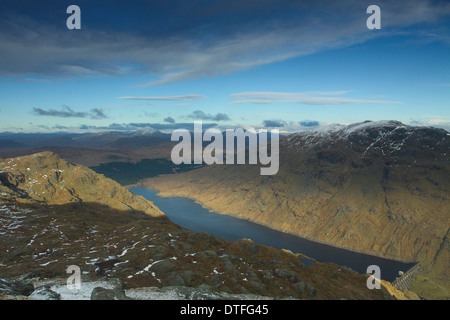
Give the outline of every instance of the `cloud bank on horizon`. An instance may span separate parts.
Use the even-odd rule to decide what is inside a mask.
[[[295,93],[273,92],[247,92],[232,94],[230,97],[235,100],[232,104],[250,103],[259,104],[271,104],[277,102],[286,102],[302,104],[319,105],[353,104],[354,103],[395,103],[397,104],[402,102],[379,100],[374,100],[356,99],[341,97],[332,97],[344,94],[347,92],[345,91],[341,92],[315,92]]]

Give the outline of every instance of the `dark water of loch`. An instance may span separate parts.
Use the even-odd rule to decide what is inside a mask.
[[[257,243],[281,249],[288,249],[295,253],[300,253],[321,262],[329,262],[348,267],[364,275],[370,265],[376,265],[380,267],[382,280],[393,281],[400,271],[405,271],[414,265],[414,263],[405,263],[351,251],[319,243],[282,232],[251,222],[234,217],[211,212],[189,198],[176,197],[164,198],[156,196],[156,191],[143,188],[129,188],[135,194],[140,195],[153,202],[168,216],[170,220],[184,228],[192,230],[211,233],[215,236],[229,241],[233,241],[247,237]],[[306,266],[312,262],[305,261]]]

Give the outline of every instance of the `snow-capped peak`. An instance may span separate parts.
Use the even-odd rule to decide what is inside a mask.
[[[410,127],[398,121],[387,120],[385,121],[366,121],[349,125],[333,124],[298,133],[291,136],[285,141],[293,147],[302,146],[302,149],[326,145],[330,147],[334,145],[341,140],[349,141],[348,139],[354,135],[362,136],[356,140],[362,144],[367,143],[371,149],[375,145],[386,143],[390,145],[391,149],[398,150],[410,136]],[[397,129],[406,129],[407,134],[400,136],[394,140],[400,139],[400,141],[391,141],[392,137],[397,134]],[[374,135],[369,135],[367,131],[372,129],[376,129],[378,133]],[[354,137],[349,144],[355,143]]]
[[[137,131],[132,134],[134,136],[152,136],[156,135],[160,133],[161,132],[149,126],[146,127]]]
[[[360,131],[368,129],[376,128],[389,127],[398,127],[407,128],[407,126],[402,123],[398,121],[390,120],[384,120],[382,121],[366,121],[349,125],[344,128],[344,131],[349,134],[353,132]]]
[[[390,120],[384,120],[382,121],[366,121],[347,125],[339,124],[333,124],[322,126],[309,130],[308,130],[292,135],[292,137],[297,136],[308,136],[312,135],[323,136],[327,136],[336,133],[343,136],[347,136],[353,133],[363,131],[369,129],[388,127],[395,128],[408,128],[408,126],[398,121]]]

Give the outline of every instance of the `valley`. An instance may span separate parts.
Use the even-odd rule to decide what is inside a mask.
[[[259,166],[245,165],[174,165],[170,160],[170,151],[174,144],[168,143],[130,150],[124,150],[101,147],[41,147],[68,156],[70,163],[51,152],[32,153],[41,149],[37,148],[3,151],[4,155],[17,156],[3,160],[1,182],[8,196],[1,201],[36,206],[37,203],[54,206],[87,208],[91,212],[107,212],[108,208],[150,213],[168,225],[173,224],[157,206],[145,204],[147,200],[130,194],[124,187],[143,187],[158,191],[158,196],[190,198],[212,211],[250,221],[266,227],[326,245],[407,263],[420,262],[423,272],[414,279],[412,287],[422,298],[441,299],[448,297],[449,280],[448,276],[449,254],[448,240],[449,184],[449,134],[444,130],[422,127],[410,127],[394,121],[382,122],[367,122],[346,126],[336,126],[303,132],[280,138],[280,170],[275,176],[260,176]],[[108,256],[118,256],[117,252],[94,259],[108,261]],[[128,278],[125,285],[139,286]],[[59,266],[51,260],[40,264]],[[96,203],[108,206],[99,210]],[[217,288],[227,291],[233,286]],[[121,265],[124,260],[110,262]],[[97,215],[84,217],[89,221]],[[326,260],[315,261],[327,265]],[[265,294],[273,296],[269,289]],[[70,168],[71,174],[64,173]],[[117,273],[124,279],[125,274]],[[116,196],[119,189],[121,197]]]
[[[214,317],[254,314],[280,319],[282,311],[301,316],[307,315],[302,300],[450,300],[450,36],[450,0],[402,0],[371,3],[356,0],[288,1],[263,0],[193,1],[115,1],[113,6],[89,0],[70,5],[50,0],[36,1],[0,1],[0,272],[0,300],[145,300],[146,314],[177,318],[183,315]],[[364,315],[340,302],[342,309],[321,308],[311,303],[313,314]],[[233,304],[185,301],[153,304],[147,300],[247,300]],[[28,309],[35,316],[36,308],[19,308],[13,303],[12,314]],[[101,318],[110,310],[117,316],[114,308],[98,308]],[[283,302],[253,302],[249,300],[287,300]]]
[[[450,135],[444,130],[420,127],[410,127],[394,121],[377,123],[368,122],[345,126],[336,126],[320,131],[306,131],[280,140],[280,170],[276,176],[260,177],[257,167],[248,165],[214,165],[178,175],[164,175],[144,180],[139,185],[159,191],[159,195],[165,197],[179,196],[193,199],[215,212],[232,215],[312,240],[352,250],[408,261],[419,261],[424,267],[423,276],[438,287],[449,288],[448,268],[450,255],[448,242],[450,202],[449,186],[450,182],[449,165]],[[423,290],[421,294],[434,296],[433,292]]]
[[[39,297],[57,297],[58,293],[52,290],[65,279],[68,265],[78,265],[82,271],[83,282],[87,284],[100,280],[119,279],[126,288],[160,288],[175,287],[185,291],[189,288],[198,288],[202,292],[224,292],[230,294],[251,294],[257,297],[307,299],[387,299],[415,297],[413,293],[401,293],[385,281],[381,290],[369,290],[366,286],[367,277],[347,268],[330,263],[315,262],[313,266],[304,263],[306,256],[258,244],[246,239],[229,242],[206,233],[187,230],[173,223],[153,203],[133,194],[117,183],[83,166],[71,164],[54,153],[46,152],[23,157],[0,160],[1,237],[0,272],[2,278],[15,279],[33,284]],[[12,291],[8,291],[9,280],[2,279],[1,297],[8,298]]]

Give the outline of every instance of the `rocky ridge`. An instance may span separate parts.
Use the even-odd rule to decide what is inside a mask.
[[[155,206],[142,197],[133,194],[114,181],[106,178],[83,166],[75,165],[66,161],[56,154],[49,152],[43,152],[28,156],[0,160],[0,200],[10,200],[20,203],[44,203],[48,205],[56,205],[72,203],[94,202],[107,205],[113,209],[141,211],[155,217],[161,217],[165,215]]]

